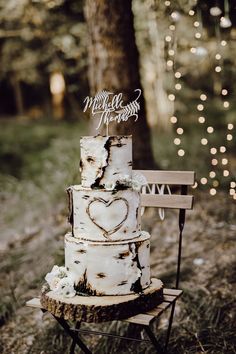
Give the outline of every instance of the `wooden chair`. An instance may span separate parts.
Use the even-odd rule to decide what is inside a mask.
[[[174,315],[176,300],[181,296],[182,292],[179,288],[182,242],[182,237],[185,221],[186,210],[193,208],[193,196],[187,195],[188,187],[194,184],[194,172],[190,171],[183,172],[177,171],[160,171],[138,170],[147,178],[150,193],[141,195],[141,203],[142,207],[153,207],[165,209],[179,209],[179,228],[178,249],[175,286],[174,289],[164,289],[164,301],[152,310],[123,320],[125,322],[131,323],[141,327],[146,333],[158,353],[167,353],[168,346]],[[88,334],[100,335],[128,340],[138,341],[136,342],[147,341],[146,339],[131,338],[113,334],[97,331],[86,330],[80,328],[81,323],[77,322],[73,328],[62,318],[59,318],[52,315],[64,329],[68,335],[72,338],[70,353],[74,353],[76,345],[80,347],[84,353],[91,354],[91,352],[79,336],[79,333]],[[151,328],[151,323],[163,314],[170,307],[170,313],[166,339],[164,348],[162,348]],[[38,308],[45,312],[46,310],[42,308],[38,297],[30,300],[25,304],[28,306]],[[170,194],[171,188],[170,186],[174,186],[175,191],[179,185],[181,194]],[[151,194],[156,191],[162,192],[160,194]]]

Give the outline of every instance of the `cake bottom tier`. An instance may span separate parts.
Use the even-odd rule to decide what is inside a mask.
[[[131,241],[125,241],[113,243],[111,242],[100,243],[102,242],[83,241],[73,237],[71,233],[66,234],[65,239],[65,265],[67,269],[72,275],[75,280],[75,286],[78,294],[95,295],[125,295],[135,293],[140,293],[150,285],[150,235],[146,232],[142,232],[142,235]]]

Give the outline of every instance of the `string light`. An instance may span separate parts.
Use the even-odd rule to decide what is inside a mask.
[[[214,188],[215,187],[218,187],[219,185],[219,181],[218,180],[214,180],[212,184]]]
[[[221,153],[225,153],[226,151],[226,147],[224,146],[220,146],[220,151]]]
[[[194,16],[195,12],[194,10],[189,10],[189,14],[190,16]]]
[[[218,160],[216,159],[212,159],[211,163],[214,167],[215,166],[218,164]]]
[[[170,101],[174,101],[175,99],[175,95],[174,94],[170,94],[169,93],[168,98]]]
[[[215,155],[217,153],[217,149],[215,148],[211,148],[210,151],[211,154]]]
[[[230,189],[229,192],[230,195],[232,196],[236,193],[234,189]]]
[[[207,100],[207,96],[205,94],[201,94],[200,97],[200,98],[202,101],[206,101]]]
[[[201,33],[200,32],[196,32],[195,34],[195,38],[198,39],[202,38],[201,37]]]
[[[165,38],[166,43],[167,42],[171,42],[172,39],[171,36],[167,35]]]
[[[227,44],[228,43],[224,40],[221,41],[221,46],[226,46]]]
[[[229,171],[227,170],[223,170],[223,175],[224,177],[228,177],[229,175]]]
[[[194,189],[196,189],[198,185],[198,183],[196,181],[192,187]]]
[[[222,68],[220,66],[216,66],[215,69],[215,70],[217,73],[221,72]]]
[[[199,123],[203,124],[205,121],[205,117],[201,116],[198,118]]]
[[[214,132],[214,128],[210,126],[208,127],[207,128],[207,132],[210,134]]]
[[[175,78],[179,79],[180,78],[181,78],[182,75],[181,74],[178,70],[176,73],[175,71],[175,76],[174,74]]]
[[[171,2],[169,1],[165,1],[165,5],[166,7],[170,6]]]
[[[179,149],[178,151],[178,155],[181,157],[185,155],[185,151],[183,149]]]
[[[169,56],[174,56],[175,53],[173,49],[170,49],[168,52]]]
[[[202,104],[198,104],[197,107],[198,112],[199,111],[203,111],[204,109],[204,105]]]
[[[228,108],[229,106],[229,102],[228,101],[224,101],[223,104],[224,108]]]
[[[170,118],[170,122],[174,124],[177,123],[177,118],[174,116],[173,116]]]
[[[232,123],[229,123],[227,127],[229,131],[230,130],[233,130],[234,126]]]
[[[211,178],[215,178],[216,175],[215,171],[210,171],[209,176]]]
[[[194,27],[198,28],[200,24],[198,21],[195,21],[194,23]]]
[[[204,178],[201,178],[200,182],[202,182],[200,183],[204,185],[207,184],[208,181],[207,178],[203,177]]]
[[[203,145],[207,145],[208,144],[208,140],[206,138],[202,138],[201,141],[202,146]]]
[[[228,159],[224,158],[222,160],[222,165],[227,165],[228,163]]]
[[[221,58],[221,56],[218,52],[215,56],[216,61],[217,60],[220,60]]]
[[[231,141],[233,138],[232,134],[227,134],[226,140],[227,139],[229,141]]]
[[[236,188],[236,184],[233,180],[231,183],[230,181],[230,188]]]
[[[173,62],[172,60],[168,60],[167,62],[167,66],[172,67],[174,63]]]
[[[196,48],[195,47],[191,47],[190,50],[191,53],[194,54],[196,53]]]
[[[210,191],[210,193],[212,196],[216,195],[217,192],[215,188],[211,188]]]
[[[177,11],[173,11],[170,16],[171,16],[171,17],[174,22],[178,22],[179,21],[181,16],[179,12]]]
[[[177,130],[176,131],[178,135],[182,135],[184,131],[183,128],[177,128]]]
[[[171,24],[169,27],[170,30],[173,31],[175,30],[175,25]]]
[[[181,84],[177,83],[175,86],[176,91],[177,90],[181,90],[182,86]]]
[[[177,138],[174,139],[174,144],[176,145],[180,145],[181,143],[181,139]]]
[[[228,93],[227,89],[222,89],[221,94],[224,96],[226,96]]]

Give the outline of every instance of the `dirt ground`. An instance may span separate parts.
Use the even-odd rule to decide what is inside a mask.
[[[171,353],[236,353],[234,344],[235,326],[235,313],[234,309],[236,272],[235,247],[236,224],[235,211],[235,202],[223,193],[211,198],[205,193],[197,193],[194,210],[187,212],[186,224],[184,234],[181,284],[184,294],[177,305],[173,330],[169,349]],[[1,333],[0,346],[0,352],[4,354],[39,354],[68,353],[69,341],[49,315],[43,315],[40,311],[26,307],[25,302],[29,299],[39,295],[44,276],[51,268],[54,263],[63,262],[63,236],[69,227],[66,221],[66,215],[67,211],[64,204],[59,204],[46,218],[33,227],[20,234],[9,233],[7,244],[4,237],[1,247],[0,280],[1,291],[0,316]],[[157,210],[150,209],[145,212],[143,220],[143,229],[150,231],[152,235],[151,254],[151,265],[152,275],[161,278],[167,286],[173,286],[176,264],[178,225],[178,217],[176,211],[167,211],[164,222],[160,221]],[[87,345],[96,353],[153,353],[155,349],[150,345],[145,346],[97,337],[86,337]],[[108,329],[112,331],[119,330],[122,334],[128,330],[126,326],[118,322],[108,324],[101,324],[97,326],[89,326],[85,324],[85,328]],[[166,317],[154,325],[159,332],[161,342],[164,338],[167,322]]]

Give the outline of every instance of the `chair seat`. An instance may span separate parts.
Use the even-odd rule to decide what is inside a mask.
[[[151,310],[144,313],[141,313],[124,320],[123,321],[131,323],[139,324],[147,326],[156,318],[158,317],[176,301],[181,295],[183,291],[182,290],[172,289],[168,289],[164,288],[163,290],[164,298],[163,302],[161,303],[156,307]],[[43,310],[43,307],[41,306],[40,299],[38,298],[34,298],[26,302],[26,306],[34,308],[38,308]]]

